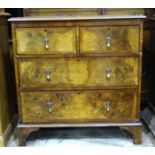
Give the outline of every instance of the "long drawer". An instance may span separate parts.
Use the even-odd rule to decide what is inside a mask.
[[[90,56],[86,58],[66,58],[32,59],[19,59],[19,75],[20,87],[36,87],[40,88],[41,87],[58,88],[62,87],[63,88],[82,87],[109,86],[134,86],[138,84],[138,74],[139,76],[138,64],[139,60],[138,57],[95,57],[91,58]]]
[[[112,122],[136,121],[138,111],[137,106],[137,90],[125,90],[105,90],[83,91],[40,91],[42,92],[37,91],[23,92],[20,93],[21,99],[22,123],[33,123],[67,122],[83,122],[88,121],[92,122],[96,121],[103,122],[105,121]]]

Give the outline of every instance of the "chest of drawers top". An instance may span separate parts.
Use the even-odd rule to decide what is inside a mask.
[[[32,17],[16,18],[12,18],[8,21],[12,22],[14,37],[15,35],[16,54],[21,55],[44,55],[48,54],[57,55],[68,54],[72,55],[79,54],[91,54],[124,53],[136,53],[141,52],[141,47],[142,19],[146,17],[141,15],[142,16],[107,16],[85,17]]]
[[[147,17],[144,15],[119,15],[115,16],[109,15],[105,15],[89,16],[69,16],[63,15],[65,16],[42,16],[36,17],[38,16],[26,17],[13,17],[8,20],[8,21],[13,22],[31,21],[72,21],[87,20],[108,20],[123,19],[144,19]]]

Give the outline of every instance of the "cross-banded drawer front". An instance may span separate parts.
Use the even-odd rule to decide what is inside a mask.
[[[93,91],[59,91],[37,92],[22,92],[20,96],[21,96],[21,100],[22,120],[25,123],[31,123],[36,122],[34,123],[59,122],[72,122],[72,121],[76,122],[93,121],[101,121],[99,122],[110,121],[118,122],[125,121],[135,121],[137,118],[136,108],[137,104],[136,90],[119,90],[115,91],[105,90],[95,90]]]
[[[52,88],[72,87],[107,86],[133,86],[137,85],[138,81],[138,57],[105,57],[99,58],[100,57],[92,58],[63,58],[41,59],[19,60],[19,69],[20,87],[48,87]]]
[[[57,27],[58,28],[16,28],[16,35],[17,53],[20,54],[59,54],[72,53],[76,53],[76,29],[73,27],[66,28],[60,27],[61,28]]]
[[[81,27],[80,30],[80,52],[83,53],[100,53],[115,52],[119,53],[124,52],[139,52],[139,46],[140,42],[139,38],[140,33],[139,26],[101,26],[95,27],[91,26],[93,27]]]

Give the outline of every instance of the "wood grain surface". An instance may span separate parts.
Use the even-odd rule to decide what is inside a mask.
[[[21,92],[21,100],[22,120],[23,123],[35,123],[60,122],[69,121],[73,122],[84,121],[110,121],[118,122],[121,121],[133,121],[137,119],[136,108],[137,102],[136,91],[132,90],[120,90],[112,91],[108,90],[82,91],[47,91],[49,92],[43,91],[41,92],[37,91],[31,92]],[[109,112],[107,109],[107,101],[110,101],[111,103],[109,107]],[[51,112],[49,112],[48,105],[49,102],[51,102]]]
[[[106,57],[102,58],[97,57],[95,58],[70,58],[36,59],[19,60],[19,69],[20,87],[48,87],[57,88],[61,87],[62,88],[69,87],[96,86],[134,86],[138,84],[138,57],[122,57],[124,58],[116,57]],[[50,71],[50,80],[47,79],[47,71]],[[107,71],[109,68],[109,72]]]
[[[65,53],[75,53],[76,51],[76,33],[75,28],[71,27],[69,28],[65,28],[61,27],[59,28],[17,28],[16,31],[17,49],[17,53],[22,54],[46,54]],[[45,39],[48,38],[48,44],[49,48],[47,49],[46,50],[45,43]]]
[[[139,37],[140,29],[139,31],[139,26],[104,26],[102,27],[81,27],[80,30],[80,51],[83,53],[95,53],[114,52],[118,52],[116,53],[123,52],[139,52],[139,44],[140,42]],[[108,36],[110,39],[110,47],[107,47],[108,41]]]
[[[20,144],[24,144],[25,137],[33,127],[45,127],[54,127],[85,126],[89,125],[94,126],[102,125],[107,126],[119,125],[121,126],[129,124],[135,127],[132,133],[135,138],[135,143],[140,143],[140,130],[135,123],[139,122],[140,106],[141,80],[143,29],[143,20],[146,16],[140,15],[130,16],[67,16],[37,17],[13,18],[8,21],[12,21],[12,29],[14,48],[14,54],[18,100],[19,118],[19,136]],[[46,47],[45,42],[46,38],[48,41],[48,50]],[[20,127],[20,125],[29,125],[26,127]],[[138,132],[138,136],[134,135]]]

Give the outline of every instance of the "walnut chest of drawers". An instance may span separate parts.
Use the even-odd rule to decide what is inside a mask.
[[[118,17],[106,16],[94,16],[92,17],[51,17],[46,18],[40,17],[33,17],[13,18],[9,20],[12,22],[12,29],[14,49],[14,59],[16,74],[16,81],[18,98],[19,116],[18,132],[20,145],[25,145],[25,140],[29,133],[44,127],[79,127],[118,126],[132,133],[135,143],[141,143],[141,124],[139,120],[140,108],[141,74],[142,46],[143,26],[143,20],[144,16],[122,16]]]

